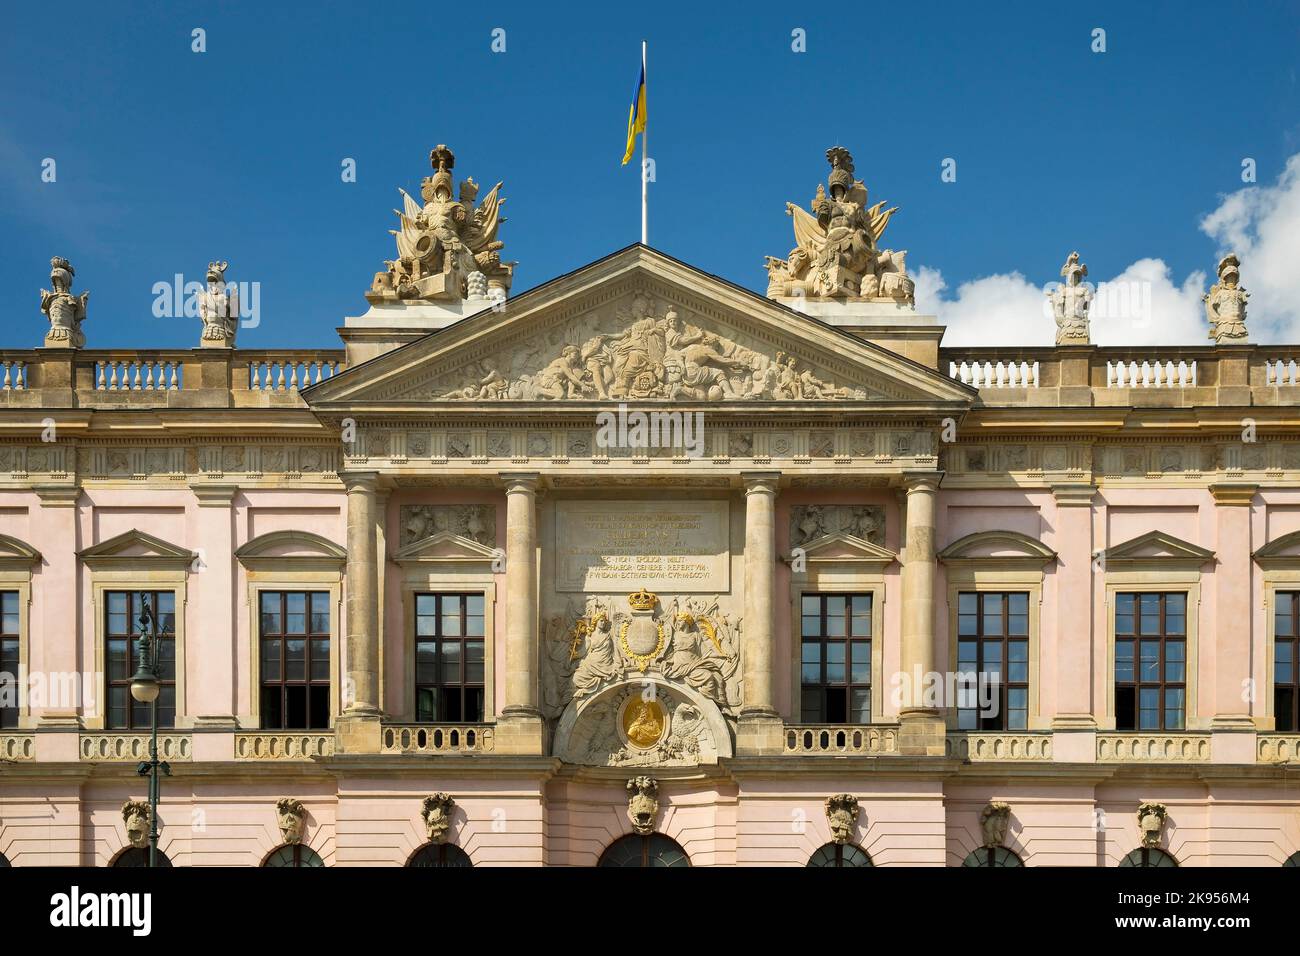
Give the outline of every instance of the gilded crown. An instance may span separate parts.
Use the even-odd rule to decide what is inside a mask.
[[[653,611],[657,601],[657,597],[654,593],[648,592],[643,588],[636,592],[628,595],[628,601],[633,610],[644,611]]]

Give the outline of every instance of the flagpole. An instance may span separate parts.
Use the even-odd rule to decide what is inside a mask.
[[[642,151],[641,174],[642,184],[641,207],[642,216],[641,231],[641,241],[642,245],[648,245],[647,206],[647,169],[646,162],[648,131],[648,75],[646,71],[647,47],[646,41],[644,39],[642,44],[644,89],[647,102],[646,111],[646,125],[642,133]]]

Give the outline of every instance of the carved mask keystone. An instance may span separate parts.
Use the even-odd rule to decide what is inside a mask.
[[[654,832],[659,809],[658,796],[658,783],[656,779],[648,776],[636,776],[627,781],[626,788],[629,795],[627,814],[635,832],[641,835],[648,835]]]
[[[1161,835],[1168,813],[1167,809],[1163,804],[1155,802],[1145,802],[1140,805],[1137,813],[1142,843],[1144,847],[1158,847],[1161,841]]]
[[[127,838],[130,845],[135,848],[146,848],[149,844],[149,835],[151,815],[149,803],[143,801],[126,801],[121,810],[126,827]]]
[[[300,844],[305,833],[306,810],[301,801],[291,798],[282,798],[276,802],[277,823],[286,844]]]
[[[455,807],[455,801],[450,795],[444,792],[438,792],[424,799],[422,805],[422,811],[421,815],[425,823],[428,840],[433,843],[442,843],[446,841],[451,824],[451,817]]]
[[[832,834],[833,842],[840,845],[850,842],[860,811],[857,797],[846,793],[829,796],[825,802],[825,811]]]
[[[1008,832],[1010,813],[1011,809],[1009,803],[998,801],[992,801],[983,808],[980,815],[980,823],[983,847],[998,847],[1004,845]]]

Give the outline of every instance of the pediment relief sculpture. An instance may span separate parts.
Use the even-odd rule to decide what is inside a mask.
[[[860,811],[858,798],[851,794],[843,793],[830,796],[825,801],[825,811],[832,835],[832,841],[839,846],[851,842]]]
[[[462,181],[453,199],[454,153],[441,143],[430,152],[430,161],[435,173],[423,179],[420,204],[402,189],[403,211],[397,212],[401,228],[390,231],[396,239],[397,257],[386,263],[387,270],[376,274],[366,297],[371,303],[479,299],[504,299],[509,291],[514,263],[502,262],[499,254],[504,244],[497,237],[498,229],[505,220],[501,215],[500,182],[478,201],[479,185],[470,177]]]
[[[635,832],[642,835],[648,835],[654,831],[659,810],[658,793],[658,780],[648,776],[638,776],[627,780],[628,804],[627,815]]]
[[[404,546],[442,532],[451,533],[489,547],[496,544],[496,507],[485,504],[469,504],[465,505],[403,505],[400,510],[400,544]]]
[[[283,842],[287,844],[296,844],[301,843],[305,831],[306,815],[306,808],[300,800],[285,797],[277,800],[275,807],[277,822]]]
[[[819,185],[810,206],[811,213],[787,202],[787,213],[792,217],[796,244],[786,258],[766,257],[769,282],[767,294],[771,298],[799,296],[822,297],[914,304],[915,282],[906,274],[905,251],[881,249],[878,243],[897,207],[886,209],[883,201],[868,207],[868,192],[862,181],[854,178],[855,166],[848,150],[837,146],[826,151],[831,168],[826,187]]]
[[[128,800],[124,804],[121,811],[125,823],[127,839],[131,847],[139,849],[149,846],[150,825],[152,818],[150,804],[145,801],[132,801]]]
[[[697,316],[639,293],[618,306],[588,313],[510,351],[491,354],[434,380],[432,397],[443,401],[615,400],[725,401],[740,400],[810,401],[823,400],[867,400],[869,391],[857,383],[838,380],[806,358],[770,346],[738,330],[705,328]]]
[[[451,824],[452,814],[455,808],[455,800],[446,792],[439,792],[423,798],[421,816],[424,822],[428,840],[433,843],[445,843]]]
[[[1008,834],[1011,807],[1008,803],[1001,801],[991,801],[982,810],[980,816],[981,838],[983,847],[999,847],[1004,845]]]
[[[884,545],[885,524],[883,507],[871,505],[832,505],[811,504],[792,506],[790,516],[790,544],[792,548],[801,547],[827,535],[842,532],[864,541],[880,546]]]
[[[1137,812],[1142,845],[1146,847],[1158,847],[1161,841],[1162,833],[1168,814],[1166,806],[1161,803],[1149,801],[1141,804]]]

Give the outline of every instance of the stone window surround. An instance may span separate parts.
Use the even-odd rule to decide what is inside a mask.
[[[175,731],[193,727],[193,717],[186,709],[186,627],[188,563],[178,567],[174,558],[167,557],[135,556],[128,567],[95,566],[92,558],[84,561],[90,570],[95,643],[94,648],[94,673],[96,681],[94,711],[82,715],[83,727],[88,730],[106,731],[106,618],[106,593],[114,591],[173,592],[175,600],[175,631],[174,635],[176,676],[175,685],[176,706]],[[135,730],[121,733],[138,733],[142,731]]]
[[[937,556],[944,566],[947,590],[948,643],[947,666],[950,673],[956,673],[958,663],[959,593],[1014,592],[1028,593],[1029,694],[1026,731],[1002,731],[1009,733],[1051,731],[1051,718],[1043,716],[1040,708],[1041,614],[1045,568],[1056,561],[1056,554],[1038,541],[1016,532],[1004,531],[983,531],[964,536],[946,547]],[[974,556],[969,552],[988,545],[1008,546],[1022,553],[1012,555]],[[946,725],[949,732],[958,732],[956,706],[944,707]]]
[[[464,537],[443,533],[411,544],[394,555],[393,560],[402,568],[400,588],[402,608],[401,663],[401,710],[393,719],[398,722],[415,723],[415,615],[416,595],[423,593],[482,593],[484,600],[484,689],[483,722],[492,722],[496,720],[495,679],[495,628],[496,574],[491,567],[498,554]],[[444,555],[420,554],[421,546],[432,544],[436,538],[450,545],[453,552]]]
[[[846,558],[837,561],[828,559],[825,567],[812,566],[804,573],[792,573],[790,586],[791,644],[790,666],[791,690],[789,722],[798,723],[800,718],[801,680],[801,617],[802,597],[806,594],[870,594],[872,599],[872,661],[872,724],[885,723],[883,703],[891,688],[881,683],[884,672],[883,658],[885,641],[884,621],[886,565],[894,559],[864,561],[860,559]],[[810,559],[816,552],[809,552]]]
[[[18,674],[14,675],[20,689],[24,686],[28,673],[29,664],[31,585],[33,570],[41,561],[41,554],[19,539],[6,535],[0,535],[0,591],[15,591],[18,595],[19,624],[18,629]],[[36,722],[30,715],[29,702],[27,693],[20,691],[18,705],[18,730],[25,730],[34,727]]]
[[[1105,711],[1098,719],[1099,730],[1116,732],[1114,668],[1115,664],[1115,596],[1119,593],[1181,592],[1186,594],[1186,712],[1184,729],[1179,731],[1125,731],[1136,734],[1206,732],[1210,731],[1210,718],[1199,715],[1199,646],[1198,639],[1200,610],[1201,570],[1187,568],[1182,559],[1151,558],[1148,567],[1138,570],[1107,570],[1105,577],[1105,597],[1103,606],[1106,617]],[[1161,570],[1158,563],[1163,560],[1173,562],[1173,566]]]
[[[235,550],[235,555],[245,573],[246,612],[249,624],[248,679],[249,711],[237,717],[240,729],[261,730],[260,694],[260,598],[261,592],[304,591],[328,592],[330,596],[330,728],[342,709],[340,696],[342,589],[346,552],[337,545],[314,533],[293,531],[278,531],[259,536]],[[314,553],[295,555],[266,555],[265,551],[275,546],[292,543]]]
[[[1274,616],[1275,596],[1278,591],[1300,591],[1300,532],[1292,532],[1264,545],[1253,556],[1262,573],[1262,604],[1265,615],[1264,682],[1262,707],[1256,702],[1257,712],[1255,718],[1256,729],[1261,732],[1275,732],[1276,718],[1274,711],[1275,626]]]

